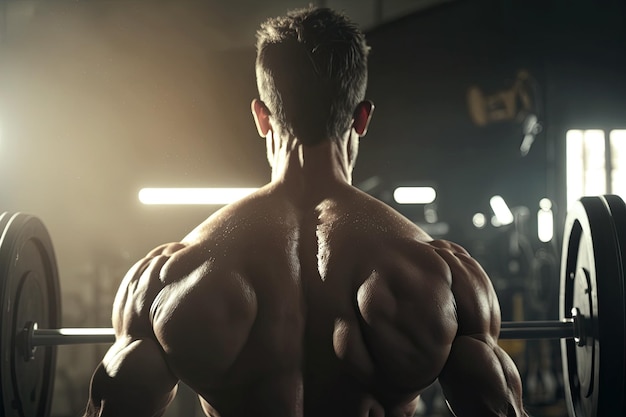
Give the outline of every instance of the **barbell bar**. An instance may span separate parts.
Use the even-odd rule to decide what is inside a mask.
[[[560,339],[566,400],[570,417],[603,417],[609,415],[626,415],[626,402],[623,395],[626,390],[626,204],[617,196],[583,197],[567,214],[561,262],[559,301],[559,320],[501,322],[500,339]],[[56,262],[50,237],[40,220],[31,215],[2,213],[0,217],[0,304],[0,414],[9,417],[47,416],[50,409],[57,345],[115,342],[115,334],[113,328],[62,328],[60,324],[60,291]]]
[[[40,329],[36,322],[28,322],[23,328],[19,337],[22,341],[25,358],[30,356],[31,349],[41,346],[71,345],[78,344],[115,343],[115,332],[113,328],[74,328]],[[577,334],[573,318],[564,320],[538,321],[506,321],[501,323],[500,339],[548,339],[581,338]]]

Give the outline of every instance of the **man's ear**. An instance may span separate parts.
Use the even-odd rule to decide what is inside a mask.
[[[353,127],[359,136],[364,136],[367,132],[368,127],[374,110],[374,104],[370,101],[361,101],[357,106],[355,110],[354,115]]]
[[[270,112],[265,103],[260,100],[255,98],[251,103],[251,109],[252,113],[255,123],[258,132],[261,137],[265,138],[268,132],[271,128],[271,125],[269,117],[270,116]]]

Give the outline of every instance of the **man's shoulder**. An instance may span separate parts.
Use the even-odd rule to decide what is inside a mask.
[[[458,244],[447,240],[434,240],[427,243],[440,258],[444,260],[450,270],[452,281],[457,287],[466,285],[478,290],[481,289],[488,291],[492,290],[491,282],[487,274],[480,264],[465,248]]]
[[[471,257],[468,251],[461,245],[451,241],[442,239],[436,239],[429,242],[429,245],[436,249],[449,251],[451,253],[457,255],[462,255],[467,257]]]
[[[183,240],[183,242],[190,242],[202,237],[218,237],[225,233],[231,233],[243,227],[252,227],[265,225],[267,221],[273,218],[280,218],[292,211],[286,198],[271,187],[265,186],[250,194],[238,200],[221,207],[214,212],[192,230]]]
[[[419,226],[386,202],[381,200],[354,187],[350,187],[346,192],[333,196],[328,200],[333,203],[327,206],[339,214],[343,218],[348,220],[348,225],[357,221],[360,222],[359,227],[365,223],[387,233],[391,236],[398,235],[398,233],[404,234],[416,238],[420,241],[429,241],[433,239],[423,230]]]
[[[113,304],[113,325],[117,332],[133,335],[141,335],[150,334],[150,328],[149,307],[154,299],[164,286],[163,275],[164,267],[172,257],[187,246],[181,243],[169,243],[161,245],[150,251],[130,268],[121,282]]]
[[[498,332],[500,312],[497,296],[492,283],[485,270],[464,248],[457,244],[445,241],[434,241],[430,243],[448,265],[451,275],[451,288],[456,301],[459,324],[459,334],[494,334]]]

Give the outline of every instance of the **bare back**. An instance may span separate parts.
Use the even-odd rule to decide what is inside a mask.
[[[292,415],[361,416],[378,415],[375,410],[398,411],[408,407],[417,394],[436,379],[444,364],[456,331],[456,322],[450,277],[446,265],[424,241],[428,239],[419,229],[375,200],[348,186],[313,207],[298,208],[278,191],[259,195],[232,207],[212,218],[182,242],[186,245],[164,266],[165,287],[155,301],[152,314],[156,334],[175,373],[197,391],[212,407],[226,415]]]
[[[114,324],[122,346],[111,354],[124,352],[132,339],[151,337],[163,358],[169,383],[158,389],[175,392],[174,384],[180,379],[199,393],[207,416],[345,416],[352,417],[413,416],[417,395],[439,377],[446,365],[460,328],[458,305],[453,289],[455,270],[451,244],[433,241],[417,227],[382,203],[349,186],[343,184],[328,192],[328,197],[312,205],[295,205],[280,188],[270,187],[215,214],[182,241],[155,249],[135,272],[129,272],[114,305]],[[486,334],[499,324],[499,312],[495,304],[496,325],[483,318],[476,319]],[[450,383],[450,392],[459,391]],[[490,312],[494,306],[482,306]],[[137,310],[129,316],[129,308]]]

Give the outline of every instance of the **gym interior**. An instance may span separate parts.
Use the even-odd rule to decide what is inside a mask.
[[[370,49],[367,97],[377,106],[368,133],[362,140],[353,180],[354,186],[392,206],[434,237],[460,243],[480,262],[492,281],[500,301],[503,322],[559,320],[560,277],[567,213],[581,196],[618,195],[626,199],[626,3],[618,0],[320,0],[311,3],[345,11],[365,32]],[[0,211],[32,213],[42,220],[50,233],[59,270],[63,327],[111,327],[111,305],[121,279],[131,265],[158,244],[177,240],[221,206],[270,181],[264,142],[258,137],[250,111],[250,100],[256,96],[254,39],[257,26],[265,19],[312,2],[291,0],[169,1],[127,0],[0,0]],[[524,403],[532,417],[568,417],[561,339],[499,340],[519,368],[524,388]],[[56,417],[82,416],[92,372],[108,348],[106,343],[58,346],[50,415]],[[436,382],[422,397],[416,417],[451,416]],[[196,395],[183,385],[166,416],[203,416]],[[230,188],[232,194],[215,196],[209,193]],[[189,196],[181,189],[196,189]]]

